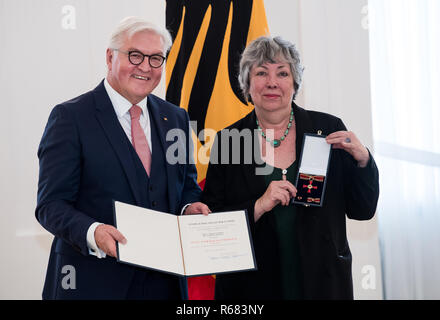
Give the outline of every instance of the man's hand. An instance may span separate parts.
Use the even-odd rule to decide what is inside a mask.
[[[195,202],[190,205],[185,209],[184,214],[187,215],[200,214],[207,215],[212,212],[211,211],[207,205],[201,202]]]
[[[95,235],[95,241],[99,249],[100,249],[110,256],[115,257],[117,256],[116,249],[116,241],[126,245],[127,240],[116,228],[110,225],[102,224],[95,229],[94,237]]]

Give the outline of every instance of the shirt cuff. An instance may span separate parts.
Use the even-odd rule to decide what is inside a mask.
[[[183,215],[187,207],[191,205],[193,203],[188,203],[190,204],[187,204],[182,208],[180,216],[181,215]]]
[[[106,257],[106,253],[97,247],[95,239],[94,234],[97,227],[103,223],[94,222],[89,228],[87,232],[87,245],[89,250],[89,254],[95,256],[100,259]]]

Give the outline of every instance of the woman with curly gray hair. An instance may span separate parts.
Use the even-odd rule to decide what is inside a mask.
[[[251,113],[234,124],[218,133],[211,154],[211,159],[222,159],[222,163],[210,162],[207,173],[203,199],[213,212],[237,210],[247,210],[258,270],[238,273],[216,275],[216,299],[353,299],[353,290],[351,267],[351,255],[346,235],[346,217],[358,220],[367,220],[374,216],[379,193],[378,172],[375,162],[369,151],[359,140],[353,132],[348,132],[340,119],[328,114],[303,109],[296,105],[294,100],[301,86],[303,71],[298,51],[293,44],[279,37],[263,36],[251,42],[243,53],[240,64],[239,81],[245,98],[256,107]],[[295,183],[298,170],[298,158],[302,148],[304,134],[319,132],[326,137],[327,144],[334,145],[326,179],[326,194],[321,207],[290,204],[298,192]],[[220,153],[227,153],[231,159],[236,152],[242,152],[249,146],[240,141],[239,148],[220,146],[227,131],[234,130],[242,131],[251,129],[257,133],[253,138],[253,154],[259,155],[260,159],[238,164],[225,163]],[[262,164],[273,169],[267,175],[256,175],[256,169]]]

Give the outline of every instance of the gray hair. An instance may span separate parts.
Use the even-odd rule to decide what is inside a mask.
[[[285,40],[280,37],[262,36],[251,42],[246,48],[242,54],[239,69],[239,83],[244,96],[247,101],[252,101],[249,93],[250,83],[250,71],[255,66],[260,66],[265,63],[278,63],[280,58],[285,60],[289,65],[293,76],[295,92],[293,98],[294,100],[301,86],[304,68],[301,64],[300,55],[295,45]]]
[[[162,38],[164,46],[164,53],[168,52],[172,44],[172,38],[170,34],[167,29],[160,27],[141,18],[137,17],[126,17],[121,21],[112,34],[110,39],[109,48],[114,49],[120,49],[123,45],[126,38],[130,38],[139,32],[145,31],[149,31],[154,33],[158,35]]]

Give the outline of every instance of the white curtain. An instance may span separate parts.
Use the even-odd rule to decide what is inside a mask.
[[[372,96],[373,112],[373,128],[376,151],[376,159],[379,167],[381,192],[378,209],[378,218],[383,271],[384,295],[386,299],[440,299],[440,0],[369,0],[369,16]]]

